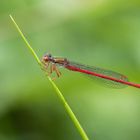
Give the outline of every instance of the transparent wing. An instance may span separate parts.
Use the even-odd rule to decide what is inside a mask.
[[[81,69],[89,70],[90,71],[100,74],[111,77],[121,80],[126,81],[128,82],[128,78],[122,74],[109,70],[104,69],[92,66],[84,65],[73,62],[70,62],[70,65],[77,67]],[[127,86],[128,85],[126,85],[122,83],[117,82],[107,79],[106,79],[99,77],[88,74],[84,74],[87,75],[91,78],[99,83],[108,87],[115,88],[123,88]]]

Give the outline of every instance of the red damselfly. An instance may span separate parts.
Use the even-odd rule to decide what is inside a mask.
[[[46,70],[47,69],[48,69],[48,73],[50,74],[54,72],[56,73],[58,77],[61,75],[60,70],[59,72],[58,66],[61,66],[69,70],[79,72],[87,75],[95,79],[95,78],[103,83],[107,83],[107,85],[112,86],[116,88],[126,87],[125,86],[127,85],[132,86],[138,88],[140,88],[140,84],[133,83],[128,81],[128,78],[122,74],[109,70],[104,69],[96,67],[90,66],[85,65],[70,61],[68,59],[59,57],[54,57],[50,54],[45,54],[42,59],[42,63],[44,64]]]

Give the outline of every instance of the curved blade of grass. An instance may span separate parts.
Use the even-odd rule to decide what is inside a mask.
[[[55,90],[60,100],[63,104],[69,116],[76,127],[80,134],[83,139],[84,140],[89,140],[88,136],[87,135],[79,122],[72,110],[68,104],[66,100],[61,92],[56,85],[48,75],[48,78]],[[42,66],[42,64],[40,60],[35,52],[27,40],[19,27],[11,15],[9,15],[11,19],[19,33],[26,44],[28,48],[31,52],[34,57],[40,66]]]

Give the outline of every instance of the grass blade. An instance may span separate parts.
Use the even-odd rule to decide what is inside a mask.
[[[54,88],[57,94],[57,95],[64,106],[69,116],[79,132],[83,140],[89,140],[88,136],[87,135],[79,122],[72,110],[68,104],[66,100],[61,92],[56,85],[48,75],[48,78],[50,82]],[[40,60],[35,52],[27,40],[19,27],[12,16],[10,15],[9,15],[11,19],[19,33],[26,44],[27,48],[31,51],[32,54],[39,65],[42,66],[42,64]]]

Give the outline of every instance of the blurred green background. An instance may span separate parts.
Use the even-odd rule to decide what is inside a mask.
[[[47,52],[49,52],[56,56],[68,57],[71,60],[85,64],[101,67],[122,73],[128,76],[130,81],[140,83],[140,1],[136,0],[60,0],[1,0],[0,3],[0,140],[81,140],[80,136],[70,119],[60,101],[56,95],[55,90],[39,68],[36,62],[18,33],[10,19],[8,14],[12,14],[21,28],[30,43],[40,58]],[[117,89],[107,88],[98,84],[78,73],[60,69],[62,73],[61,77],[55,81],[59,88],[62,92],[91,140],[140,140],[140,90],[132,87]]]

